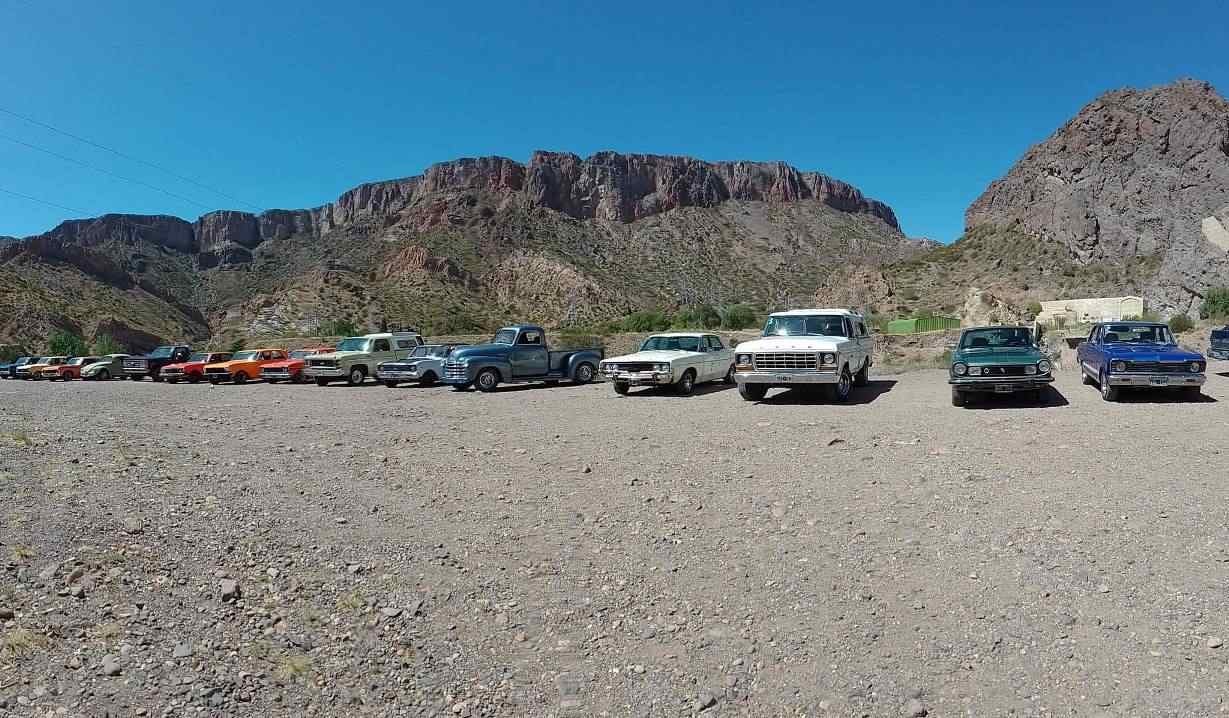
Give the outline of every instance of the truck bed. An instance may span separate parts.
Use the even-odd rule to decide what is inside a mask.
[[[567,350],[553,351],[548,351],[548,376],[552,376],[562,374],[569,358],[575,354],[581,352],[596,352],[601,356],[605,356],[602,347],[592,347],[590,348],[576,348]]]

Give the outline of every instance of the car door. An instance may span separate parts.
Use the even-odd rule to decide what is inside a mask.
[[[510,353],[510,364],[512,369],[513,377],[536,377],[546,375],[549,370],[549,357],[542,331],[535,329],[526,329],[521,331]]]
[[[730,353],[724,346],[720,338],[715,335],[707,335],[706,338],[708,353],[706,363],[708,374],[707,380],[715,380],[723,377],[732,361]]]
[[[1098,355],[1100,351],[1100,341],[1101,325],[1095,325],[1090,332],[1089,337],[1077,347],[1077,359],[1081,366],[1081,370],[1085,373],[1095,377],[1099,371]]]

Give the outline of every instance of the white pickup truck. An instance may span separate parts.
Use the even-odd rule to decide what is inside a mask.
[[[735,351],[735,377],[741,397],[749,402],[763,400],[769,389],[824,385],[831,399],[842,402],[848,399],[854,387],[868,384],[874,344],[862,316],[845,309],[807,309],[773,313],[768,318],[761,338],[739,344]]]

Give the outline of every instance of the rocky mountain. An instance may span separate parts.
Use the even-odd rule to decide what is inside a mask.
[[[203,339],[240,334],[315,332],[322,320],[348,319],[361,326],[408,322],[439,333],[472,330],[517,317],[568,325],[615,317],[643,307],[741,301],[773,304],[811,295],[834,265],[851,259],[878,264],[911,256],[927,245],[904,238],[892,209],[839,180],[779,163],[705,162],[689,158],[603,152],[584,159],[572,154],[536,152],[526,165],[501,157],[463,159],[431,166],[422,176],[360,185],[320,208],[252,213],[224,210],[209,213],[192,222],[168,216],[113,215],[69,221],[44,234],[0,246],[0,338],[31,342],[57,327],[94,335],[102,324],[123,336]]]
[[[1098,97],[1046,140],[1028,150],[1004,177],[994,182],[965,212],[968,231],[997,227],[1059,246],[1076,266],[1149,264],[1155,267],[1140,288],[1151,306],[1164,312],[1197,312],[1207,287],[1229,285],[1229,105],[1209,83],[1187,80],[1145,90],[1117,90]]]

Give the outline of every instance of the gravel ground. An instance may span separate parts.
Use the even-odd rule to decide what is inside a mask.
[[[1224,713],[1229,684],[1225,439],[1229,421],[1229,363],[1222,363],[1195,404],[1146,396],[1111,405],[1067,371],[1043,408],[992,400],[970,409],[951,408],[941,370],[880,377],[841,407],[785,393],[753,406],[726,387],[706,387],[689,399],[651,391],[617,398],[608,386],[508,387],[493,395],[432,389],[0,382],[0,490],[4,491],[0,596],[0,715],[459,715],[562,716],[799,715],[871,716],[1028,715],[1198,716]]]

